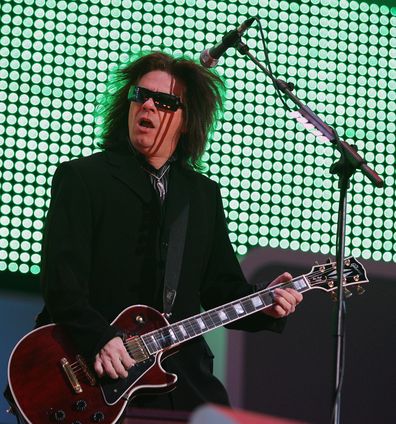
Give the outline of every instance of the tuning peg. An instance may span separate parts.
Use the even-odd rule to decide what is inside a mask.
[[[333,302],[337,302],[338,298],[336,293],[337,292],[334,291],[330,292],[331,298]]]
[[[352,296],[352,292],[346,288],[344,288],[344,293],[346,298],[350,298]]]
[[[360,295],[364,294],[366,290],[360,285],[358,285],[356,286],[357,294]]]

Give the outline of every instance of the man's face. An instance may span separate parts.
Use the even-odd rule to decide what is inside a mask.
[[[148,98],[143,103],[136,101],[132,101],[130,105],[128,120],[129,136],[131,142],[135,149],[145,156],[150,163],[161,165],[162,160],[164,159],[163,163],[172,155],[176,148],[181,133],[183,129],[183,112],[180,107],[175,111],[163,110],[155,105],[153,98]],[[157,70],[146,73],[137,83],[136,86],[144,88],[154,92],[160,92],[174,95],[180,97],[182,102],[183,87],[173,76],[163,71]]]

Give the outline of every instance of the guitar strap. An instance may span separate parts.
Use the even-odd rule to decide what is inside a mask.
[[[189,202],[186,202],[181,209],[180,213],[176,217],[171,226],[170,230],[168,247],[166,261],[164,281],[163,300],[163,311],[168,318],[171,314],[171,311],[176,297],[178,284],[180,279],[180,274],[186,236],[189,211]]]

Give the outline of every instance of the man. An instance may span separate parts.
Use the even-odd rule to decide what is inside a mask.
[[[145,304],[163,311],[164,276],[168,255],[176,254],[167,249],[176,214],[185,204],[189,205],[179,282],[170,321],[174,322],[199,313],[201,307],[209,309],[252,293],[243,276],[228,237],[219,190],[215,183],[195,171],[221,102],[221,79],[190,60],[176,59],[161,53],[153,53],[142,57],[118,72],[115,82],[117,89],[110,91],[105,111],[103,152],[62,164],[54,175],[51,204],[48,214],[43,246],[42,281],[46,309],[53,321],[64,325],[82,353],[92,360],[95,371],[101,377],[124,378],[136,362],[127,352],[120,334],[109,324],[123,309],[134,304]],[[179,376],[177,388],[170,394],[139,397],[134,401],[137,406],[190,410],[205,402],[228,404],[228,398],[223,386],[212,374],[213,355],[202,337],[197,337],[181,347],[180,352],[167,359],[164,367]],[[303,296],[292,289],[275,289],[275,306],[236,322],[228,327],[254,331],[265,329],[280,331],[284,324],[282,318],[292,313]],[[275,279],[276,284],[292,277],[286,273]]]

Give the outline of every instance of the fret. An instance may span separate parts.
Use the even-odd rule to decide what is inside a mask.
[[[179,340],[182,341],[188,337],[187,331],[186,330],[182,324],[181,324],[173,326],[175,327],[175,331],[178,335]]]
[[[270,306],[273,302],[273,296],[272,292],[262,293],[259,295],[265,306]]]
[[[185,337],[187,340],[196,335],[192,329],[191,324],[191,319],[187,319],[182,321],[183,328],[186,333],[186,335]]]
[[[263,300],[261,299],[259,295],[257,295],[252,298],[251,297],[251,301],[253,305],[253,306],[256,310],[263,306],[264,306]]]
[[[203,331],[207,328],[204,322],[201,317],[200,317],[196,319],[196,321],[198,324],[201,330]]]
[[[186,321],[185,322],[185,327],[189,336],[191,337],[201,334],[199,327],[194,318],[191,318]]]
[[[209,313],[203,313],[201,317],[205,324],[208,329],[211,329],[216,327],[216,326],[211,317]]]
[[[154,343],[150,340],[152,339],[150,338],[145,335],[140,338],[143,340],[143,341],[147,350],[148,350],[150,354],[153,354],[156,350]]]
[[[180,338],[180,333],[178,331],[177,326],[170,326],[169,328],[169,332],[171,336],[172,342],[175,343],[176,343],[183,340],[184,339]]]
[[[234,306],[235,305],[231,305],[231,306],[225,308],[227,315],[230,321],[237,319],[239,316],[237,311]]]
[[[171,346],[172,344],[172,338],[169,332],[168,328],[165,327],[157,332],[157,342],[161,348],[165,348]]]
[[[195,318],[193,319],[192,320],[192,327],[196,335],[198,335],[202,334],[202,330],[197,319]]]
[[[245,311],[241,303],[237,302],[239,303],[236,303],[232,305],[235,311],[238,315],[238,316],[245,315],[246,312]]]
[[[251,299],[249,297],[248,299],[241,301],[241,303],[243,307],[247,314],[249,314],[256,311],[256,309]]]
[[[180,332],[177,327],[178,326],[172,325],[169,326],[171,334],[173,334],[172,341],[173,339],[174,343],[179,343],[177,342],[183,341],[183,338]]]
[[[292,281],[292,288],[293,288],[298,291],[301,291],[307,288],[308,288],[308,286],[303,276],[302,278],[298,278]]]
[[[228,317],[224,309],[221,309],[217,311],[219,317],[222,322],[223,323],[227,321],[228,321]]]
[[[292,289],[294,288],[293,281],[290,281],[290,282],[282,284],[282,285],[278,287],[284,289],[288,288],[292,288]]]
[[[157,340],[155,336],[155,333],[154,333],[150,335],[150,339],[152,346],[153,344],[154,350],[160,350],[161,346],[159,345]]]
[[[222,321],[219,316],[217,310],[213,311],[210,311],[209,314],[212,320],[216,327],[218,327],[222,325]]]

